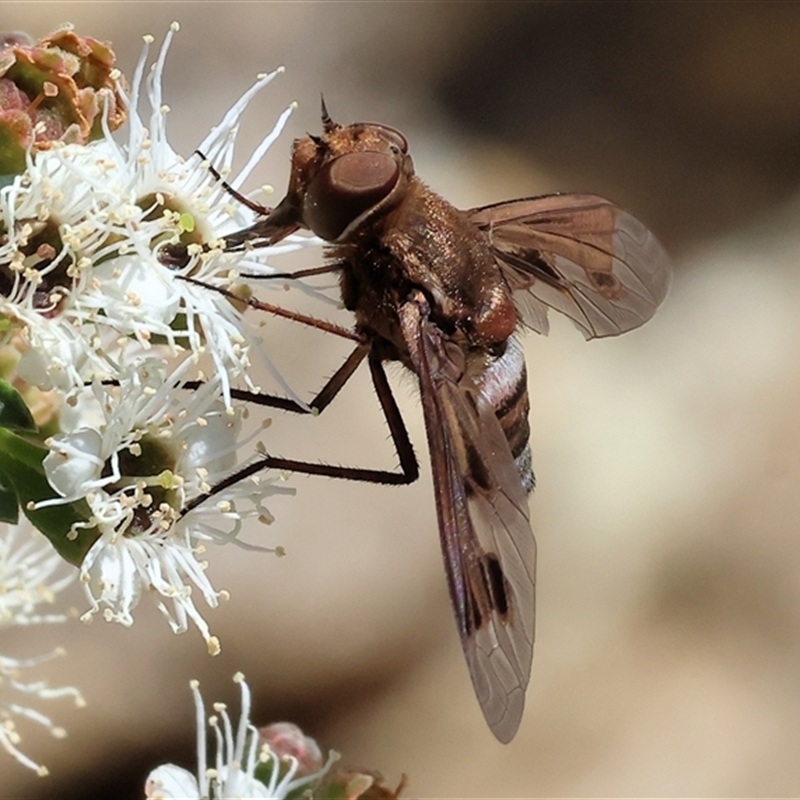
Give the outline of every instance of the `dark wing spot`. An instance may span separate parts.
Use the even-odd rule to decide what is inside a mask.
[[[506,580],[499,561],[496,555],[490,553],[483,556],[480,561],[481,572],[494,608],[504,620],[506,618],[509,610]]]
[[[465,483],[468,495],[477,488],[488,493],[494,489],[494,483],[490,474],[480,454],[470,441],[464,441],[467,459],[467,479]]]
[[[588,273],[592,283],[604,297],[612,299],[617,298],[620,294],[622,288],[620,282],[614,275],[609,272],[601,271],[591,271]]]
[[[477,570],[472,572],[472,580],[477,580],[479,575],[480,584],[476,586],[468,582],[466,600],[466,635],[470,636],[483,627],[493,611],[497,613],[504,622],[508,621],[510,608],[508,590],[508,585],[497,556],[492,553],[480,555],[477,561]]]

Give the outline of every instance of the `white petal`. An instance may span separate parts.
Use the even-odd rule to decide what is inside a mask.
[[[94,267],[94,275],[102,284],[101,294],[103,302],[116,308],[113,323],[118,330],[125,331],[127,325],[136,320],[158,324],[169,325],[174,319],[180,307],[181,295],[174,285],[170,274],[156,262],[151,252],[149,258],[144,258],[139,254],[116,257]]]
[[[196,778],[188,771],[175,765],[167,764],[156,768],[149,775],[145,786],[146,800],[193,800],[201,796]]]
[[[68,434],[53,437],[50,453],[45,457],[43,464],[47,478],[52,487],[63,497],[79,497],[86,494],[88,485],[94,483],[100,476],[104,461],[101,456],[102,436],[95,430],[85,428]]]
[[[137,605],[143,592],[142,579],[136,566],[135,559],[131,551],[135,544],[122,536],[115,545],[110,545],[101,538],[92,546],[81,568],[81,579],[86,585],[86,590],[95,602],[101,602],[110,608],[115,620],[127,625],[132,624],[131,610]]]
[[[274,796],[264,784],[248,775],[239,768],[230,770],[222,768],[220,778],[219,796],[226,798],[270,798]]]
[[[17,375],[27,382],[45,391],[56,389],[67,390],[76,384],[76,377],[87,362],[88,343],[84,339],[76,338],[69,339],[54,327],[46,332],[38,328],[30,331],[31,347],[21,357],[16,367]]]
[[[184,438],[185,448],[181,459],[182,469],[189,474],[198,467],[204,467],[210,473],[223,473],[235,465],[236,461],[234,446],[241,426],[239,417],[234,418],[223,413],[205,415],[206,425],[193,425],[186,430]]]

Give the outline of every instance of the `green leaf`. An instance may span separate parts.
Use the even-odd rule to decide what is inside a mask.
[[[83,500],[72,503],[63,503],[38,509],[29,508],[31,504],[59,497],[46,479],[42,462],[49,451],[41,446],[33,444],[6,430],[0,429],[0,458],[2,462],[3,485],[8,489],[9,483],[13,488],[17,505],[22,509],[25,515],[49,540],[63,558],[74,565],[79,566],[90,548],[100,535],[95,528],[79,528],[77,537],[68,538],[74,524],[88,521],[91,515],[88,505]]]
[[[19,392],[5,380],[0,379],[0,427],[13,430],[36,431],[37,427],[29,410]]]

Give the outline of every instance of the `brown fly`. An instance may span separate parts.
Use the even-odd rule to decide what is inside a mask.
[[[525,326],[547,334],[549,307],[567,315],[587,338],[617,335],[647,322],[664,298],[671,278],[667,256],[650,231],[637,219],[601,197],[585,194],[559,194],[516,200],[462,212],[430,190],[416,177],[405,136],[388,126],[370,123],[334,124],[323,105],[323,134],[294,141],[288,193],[273,211],[245,201],[262,214],[254,225],[227,238],[228,249],[275,244],[297,229],[308,229],[326,241],[327,265],[282,278],[337,272],[344,304],[355,315],[355,329],[333,331],[358,342],[354,351],[309,406],[318,412],[327,406],[365,358],[401,464],[399,473],[303,462],[269,456],[232,476],[214,492],[265,466],[378,483],[410,483],[418,477],[417,460],[384,372],[384,361],[398,361],[418,377],[433,474],[441,545],[456,622],[476,695],[490,728],[501,742],[509,742],[519,727],[533,654],[535,546],[529,519],[528,496],[534,484],[530,452],[525,358],[515,335]],[[262,402],[295,411],[307,410],[292,401],[278,398]],[[275,308],[252,299],[251,304],[275,312]],[[208,498],[196,497],[190,508]]]

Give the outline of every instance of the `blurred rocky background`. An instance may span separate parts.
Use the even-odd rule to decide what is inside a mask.
[[[527,336],[532,437],[539,485],[530,505],[540,550],[536,655],[522,729],[508,747],[494,742],[474,699],[449,609],[438,546],[429,471],[411,488],[375,488],[301,477],[291,479],[299,495],[274,502],[275,525],[249,538],[287,547],[288,558],[260,557],[233,548],[210,553],[214,583],[232,589],[232,600],[208,617],[224,651],[212,660],[195,632],[176,639],[145,598],[133,630],[103,624],[8,632],[8,651],[37,653],[50,643],[70,642],[57,682],[78,684],[90,703],[83,712],[48,707],[70,731],[66,743],[27,736],[24,746],[53,773],[42,780],[5,761],[1,797],[139,799],[148,769],[167,760],[194,766],[194,723],[188,680],[198,677],[207,700],[237,700],[230,677],[241,669],[254,689],[257,720],[291,719],[353,763],[382,770],[391,785],[407,772],[410,797],[473,798],[561,796],[796,796],[800,790],[800,47],[800,5],[793,3],[503,3],[6,2],[0,4],[0,28],[42,35],[70,20],[82,34],[113,42],[122,70],[132,75],[145,32],[161,38],[174,18],[182,22],[164,76],[172,144],[186,156],[258,73],[284,63],[287,71],[247,113],[240,139],[241,163],[279,112],[295,98],[301,105],[253,182],[285,187],[290,138],[318,130],[319,91],[337,121],[379,120],[406,132],[420,176],[461,208],[557,190],[586,190],[609,196],[648,222],[675,257],[674,287],[663,309],[647,327],[617,340],[587,343],[567,322],[555,322],[549,338]],[[392,467],[394,455],[365,374],[321,418],[296,420],[276,413],[266,441],[272,452],[333,462]],[[291,324],[269,321],[273,357],[293,385],[310,396],[345,356],[341,345]],[[424,433],[411,381],[395,381],[421,460],[426,460]],[[306,265],[319,263],[320,253],[305,253]]]

